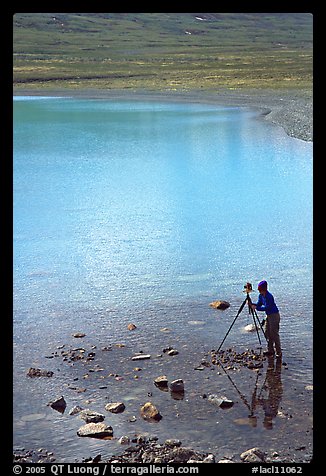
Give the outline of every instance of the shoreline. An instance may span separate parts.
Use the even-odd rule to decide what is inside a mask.
[[[288,90],[276,91],[268,89],[262,90],[247,89],[243,90],[231,90],[223,89],[212,92],[206,91],[179,91],[129,90],[76,89],[72,90],[64,88],[35,89],[29,88],[14,88],[13,92],[14,96],[55,96],[96,99],[116,99],[127,100],[131,98],[135,100],[186,101],[238,107],[249,107],[260,112],[262,118],[282,127],[290,137],[310,142],[313,142],[313,105],[312,92],[305,90]]]

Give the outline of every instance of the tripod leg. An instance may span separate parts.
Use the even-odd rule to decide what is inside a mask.
[[[260,345],[261,347],[261,342],[259,334],[258,327],[256,322],[255,315],[252,309],[250,308],[249,307],[250,312],[252,315],[254,322],[255,326],[258,339]]]
[[[257,320],[259,324],[264,336],[267,342],[267,338],[265,332],[261,323],[259,320],[256,310],[254,310],[254,313]]]
[[[221,343],[217,351],[217,353],[218,353],[231,330],[233,326],[236,321],[236,320],[241,312],[247,301],[247,298],[246,298],[240,307],[240,308],[237,314],[230,327]]]

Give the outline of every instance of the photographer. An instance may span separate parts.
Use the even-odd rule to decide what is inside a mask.
[[[279,333],[279,328],[280,316],[279,311],[275,303],[273,295],[267,290],[267,281],[261,281],[258,285],[259,296],[258,300],[256,304],[251,303],[250,305],[253,310],[261,311],[265,311],[267,317],[266,318],[265,334],[267,339],[268,345],[268,350],[264,354],[269,356],[273,356],[274,354],[276,351],[276,358],[281,358],[282,354]],[[274,344],[275,346],[275,351],[274,353]]]

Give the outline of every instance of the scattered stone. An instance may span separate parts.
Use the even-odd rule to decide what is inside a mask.
[[[118,402],[114,403],[110,403],[104,406],[106,410],[111,412],[112,413],[122,413],[125,409],[125,404],[121,402]]]
[[[127,327],[129,331],[136,329],[137,327],[135,324],[131,323],[129,323]]]
[[[240,455],[241,460],[248,463],[255,463],[264,462],[265,460],[265,454],[263,451],[256,447],[255,447],[246,451],[241,454]]]
[[[84,425],[77,431],[77,435],[81,437],[86,437],[101,438],[112,437],[113,435],[113,430],[111,426],[107,426],[106,424],[102,423],[88,423]]]
[[[130,442],[130,438],[127,436],[122,436],[118,441],[118,443],[123,444],[129,444]]]
[[[54,373],[53,371],[44,370],[36,368],[29,368],[28,373],[27,371],[27,376],[32,377],[30,378],[37,377],[52,377]]]
[[[167,352],[167,355],[171,356],[178,355],[179,353],[177,350],[172,348],[172,349]]]
[[[133,356],[131,360],[135,361],[146,360],[151,358],[151,355],[149,354],[142,354],[134,356]]]
[[[203,463],[215,463],[215,458],[213,454],[209,454],[208,456],[204,458]]]
[[[104,420],[105,416],[100,413],[87,409],[80,411],[80,418],[81,418],[87,422],[85,423],[96,423],[101,422]]]
[[[305,390],[309,391],[313,391],[313,385],[307,385],[306,387],[305,385]]]
[[[73,337],[76,338],[82,338],[86,336],[86,334],[84,333],[79,332],[77,333],[72,334]]]
[[[256,326],[253,324],[249,324],[247,325],[243,328],[245,332],[252,332],[256,331]],[[259,331],[259,327],[257,325],[257,327]]]
[[[162,351],[164,353],[166,353],[174,349],[170,346],[169,347],[163,348]]]
[[[69,412],[69,415],[73,416],[79,414],[83,409],[83,408],[77,405],[78,406],[74,406]]]
[[[15,463],[53,463],[56,459],[52,451],[48,451],[42,448],[35,450],[27,450],[24,448],[14,448],[13,461]]]
[[[217,351],[211,350],[211,360],[213,365],[230,366],[226,368],[229,369],[236,370],[240,367],[246,367],[250,369],[258,369],[263,367],[263,363],[266,359],[261,350],[258,352],[253,349],[247,349],[241,353],[237,353],[233,348],[229,348],[229,349]]]
[[[147,402],[142,406],[140,411],[142,418],[148,421],[158,421],[162,419],[162,416],[158,410],[155,405],[154,406],[151,402]]]
[[[230,307],[230,303],[226,301],[222,300],[218,300],[216,301],[212,301],[214,302],[210,303],[210,307],[217,309],[224,310]]]
[[[180,392],[184,392],[184,383],[182,379],[177,379],[173,381],[172,381],[169,386],[171,392],[175,392],[176,393]]]
[[[234,404],[234,402],[226,397],[224,396],[220,396],[220,397],[214,394],[210,394],[208,397],[208,401],[220,407],[221,408],[229,408],[233,406]]]
[[[166,445],[164,446],[173,447],[180,447],[182,443],[180,440],[176,439],[166,439],[164,443]]]
[[[48,406],[61,413],[64,413],[66,406],[66,402],[63,396],[62,396],[50,402],[49,401]]]
[[[154,379],[154,385],[162,389],[167,389],[168,387],[168,380],[165,374]]]

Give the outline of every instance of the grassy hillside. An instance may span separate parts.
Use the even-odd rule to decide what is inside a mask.
[[[155,90],[186,90],[201,89],[213,91],[221,87],[236,88],[311,88],[312,76],[312,15],[304,13],[18,13],[13,16],[14,28],[14,86],[34,87],[105,88],[114,89],[137,88]]]

